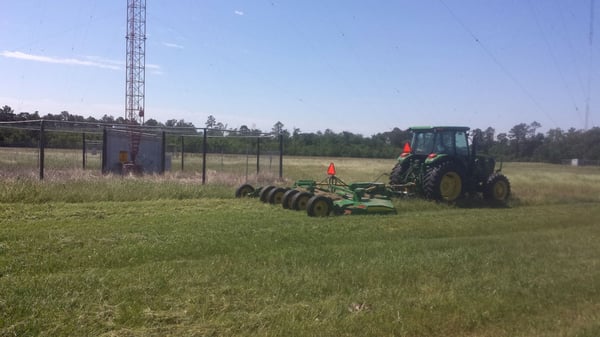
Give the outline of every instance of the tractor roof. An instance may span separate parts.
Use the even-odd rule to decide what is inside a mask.
[[[469,130],[471,128],[464,126],[417,126],[413,127],[410,127],[409,130],[415,132],[428,132],[432,131],[437,132],[450,130],[453,131],[461,131],[465,132]]]

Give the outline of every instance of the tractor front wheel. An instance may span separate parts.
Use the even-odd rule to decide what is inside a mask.
[[[325,196],[320,195],[316,195],[309,199],[306,207],[308,215],[314,217],[324,217],[329,216],[333,208],[333,204],[331,199]]]
[[[463,180],[464,180],[462,172],[458,169],[454,163],[450,162],[446,162],[430,168],[427,172],[423,184],[423,190],[425,197],[430,199],[451,202],[453,202],[463,196]]]
[[[494,173],[489,177],[487,182],[484,188],[483,195],[486,200],[496,203],[502,204],[506,203],[510,195],[510,183],[507,177],[502,174],[498,173]]]

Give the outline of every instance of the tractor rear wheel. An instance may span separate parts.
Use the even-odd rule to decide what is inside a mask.
[[[488,179],[484,187],[483,195],[486,200],[496,203],[502,204],[506,203],[510,195],[510,183],[507,177],[500,173],[493,173]]]
[[[406,183],[405,178],[406,173],[408,166],[406,164],[398,162],[394,167],[390,175],[390,184],[392,185],[396,185]]]
[[[269,194],[272,190],[276,188],[276,186],[274,186],[270,185],[270,186],[263,187],[260,191],[259,196],[261,202],[267,203]]]
[[[445,162],[428,169],[423,182],[423,191],[426,198],[435,200],[453,202],[463,196],[463,186],[464,176],[461,170],[452,162]]]
[[[312,197],[308,200],[307,207],[307,215],[315,217],[324,217],[329,216],[333,208],[333,204],[331,199],[325,196],[317,195]]]
[[[300,192],[293,196],[291,204],[292,205],[292,209],[297,210],[306,210],[307,204],[309,199],[313,196],[311,193],[305,192]]]
[[[283,208],[286,209],[292,209],[292,198],[298,193],[300,193],[300,191],[295,189],[291,189],[284,193],[281,203]]]
[[[287,191],[285,188],[278,187],[271,190],[268,195],[267,201],[271,204],[281,204],[284,193]]]
[[[238,198],[248,197],[249,195],[255,191],[254,187],[252,185],[248,184],[243,184],[236,189],[235,193],[235,197]]]

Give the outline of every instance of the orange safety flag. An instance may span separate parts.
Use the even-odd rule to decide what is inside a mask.
[[[332,176],[336,174],[336,172],[335,168],[334,163],[330,163],[329,168],[328,166],[327,174]]]

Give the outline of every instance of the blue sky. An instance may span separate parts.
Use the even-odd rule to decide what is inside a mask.
[[[234,1],[230,0],[147,0],[146,89],[146,116],[162,122],[176,118],[203,128],[209,114],[232,129],[243,125],[268,131],[279,120],[291,132],[295,127],[306,133],[330,129],[336,132],[348,131],[366,136],[412,125],[455,124],[480,128],[493,127],[500,133],[519,123],[540,122],[543,131],[556,127],[584,129],[586,108],[589,99],[589,127],[600,125],[600,4],[594,5],[594,22],[591,26],[592,0],[400,0],[393,1],[275,0]],[[64,110],[83,116],[125,116],[125,45],[126,1],[84,0],[21,0],[0,2],[0,106],[9,105],[17,112],[59,113]]]

